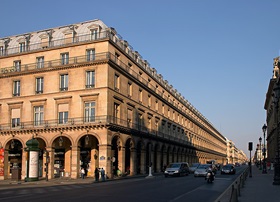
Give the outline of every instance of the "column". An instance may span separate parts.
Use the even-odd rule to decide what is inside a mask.
[[[70,171],[69,176],[74,179],[75,179],[79,178],[80,168],[80,148],[77,146],[72,146],[71,155],[70,162],[71,160],[71,167],[69,173]],[[65,160],[66,158],[66,153],[65,155]]]

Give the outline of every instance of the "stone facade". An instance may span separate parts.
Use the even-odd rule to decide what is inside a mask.
[[[26,162],[28,158],[25,148],[28,140],[33,137],[39,141],[40,152],[39,159],[39,177],[46,177],[45,164],[48,163],[49,178],[60,177],[78,178],[80,168],[85,167],[87,171],[87,176],[94,176],[94,169],[102,167],[110,178],[119,173],[133,175],[147,173],[151,165],[153,172],[161,172],[163,166],[173,161],[196,162],[204,163],[208,160],[213,159],[222,164],[226,163],[227,157],[227,140],[210,122],[158,73],[155,68],[151,68],[148,62],[124,40],[119,36],[114,28],[107,27],[100,19],[84,22],[0,39],[0,142],[5,150],[4,163],[4,175],[2,179],[11,178],[11,166],[18,165],[22,168],[21,179],[26,177]]]

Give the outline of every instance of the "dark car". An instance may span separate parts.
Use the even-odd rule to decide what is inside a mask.
[[[235,174],[236,173],[236,169],[235,169],[234,165],[230,164],[226,164],[228,165],[224,165],[221,170],[221,174]]]
[[[180,162],[176,163],[172,163],[168,165],[164,172],[165,177],[172,176],[179,176],[188,175],[189,173],[189,167],[188,163],[183,162]]]

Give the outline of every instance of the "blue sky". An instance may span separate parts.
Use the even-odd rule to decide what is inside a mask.
[[[33,0],[24,1],[20,0],[1,0],[0,38],[7,36],[14,35],[96,19],[102,20],[107,26],[114,27],[120,35],[154,67],[167,80],[227,138],[233,140],[237,147],[242,150],[248,155],[248,142],[254,142],[254,151],[258,142],[258,138],[263,135],[261,129],[266,119],[264,103],[269,81],[272,77],[273,63],[273,58],[279,55],[280,46],[279,33],[280,35],[279,14],[280,1],[274,0],[265,1],[261,0],[165,0],[143,0],[139,1],[123,0],[114,1],[110,0],[103,1],[85,0],[74,1],[60,0],[37,1]]]

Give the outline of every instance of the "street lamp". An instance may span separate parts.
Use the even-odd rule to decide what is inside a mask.
[[[266,133],[266,131],[267,127],[265,123],[262,128],[263,132],[264,139],[263,152],[263,172],[261,173],[266,174],[267,173],[266,166],[266,154],[265,141],[266,137],[265,139]]]
[[[259,141],[259,159],[260,157],[259,166],[260,166],[259,170],[263,169],[262,168],[261,155],[261,145],[262,139],[260,136]]]

